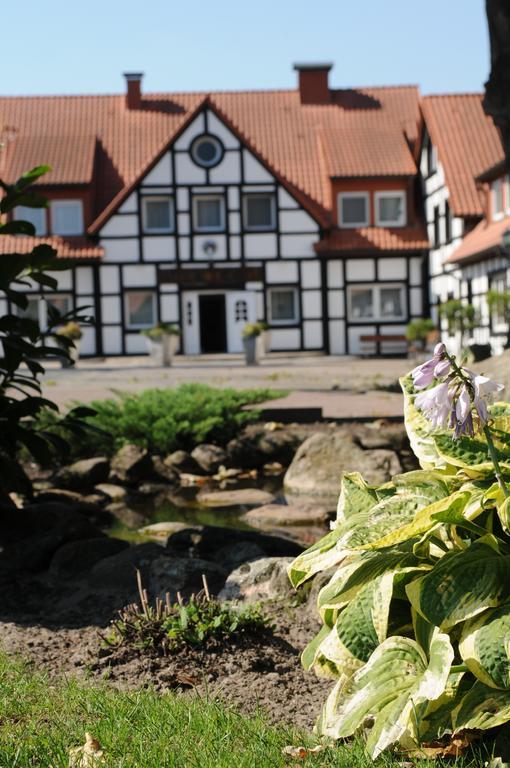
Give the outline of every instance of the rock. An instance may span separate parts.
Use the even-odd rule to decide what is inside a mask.
[[[71,578],[78,576],[85,571],[89,571],[97,562],[104,558],[115,554],[129,547],[128,542],[115,538],[103,537],[67,542],[57,550],[50,563],[50,574],[56,577]]]
[[[216,473],[220,466],[225,466],[228,460],[226,451],[222,448],[213,444],[200,444],[192,451],[191,456],[198,464],[206,474],[212,474]]]
[[[0,555],[0,565],[12,570],[24,570],[34,572],[44,570],[49,564],[55,552],[67,542],[93,538],[101,538],[105,536],[92,522],[79,513],[71,506],[55,502],[51,503],[30,505],[22,509],[1,510],[0,542],[4,545]]]
[[[408,447],[408,439],[404,424],[394,423],[382,420],[377,420],[371,423],[356,425],[353,431],[353,440],[366,450],[375,449],[387,449],[399,452]]]
[[[152,540],[166,543],[171,536],[179,531],[189,529],[189,525],[181,522],[165,521],[141,527],[137,532],[144,537]]]
[[[134,595],[137,591],[136,584],[136,569],[140,570],[145,586],[151,564],[161,556],[161,547],[154,543],[149,542],[129,547],[118,553],[102,559],[92,567],[89,576],[90,585],[110,589],[121,589]]]
[[[220,491],[202,491],[197,496],[197,502],[203,506],[212,507],[254,506],[272,503],[275,497],[269,492],[254,488]]]
[[[284,478],[284,487],[292,501],[304,496],[315,500],[329,511],[335,511],[343,473],[356,471],[361,473],[369,484],[382,484],[402,470],[398,457],[394,452],[387,449],[363,450],[344,432],[338,431],[333,433],[315,433],[300,446]]]
[[[120,522],[127,527],[133,529],[137,529],[148,523],[148,518],[140,512],[130,507],[126,504],[122,502],[112,502],[104,509]]]
[[[104,498],[96,494],[90,494],[84,495],[74,491],[50,488],[37,494],[34,499],[34,504],[45,504],[51,502],[56,502],[66,504],[74,510],[88,519],[96,525],[105,526],[111,524],[111,515],[103,508]]]
[[[223,588],[217,597],[222,600],[236,600],[248,602],[255,602],[261,600],[269,600],[287,597],[293,591],[287,575],[287,566],[292,562],[292,558],[265,557],[242,565],[229,575]]]
[[[165,465],[172,468],[180,474],[203,475],[203,470],[196,460],[188,453],[182,450],[178,450],[167,456],[164,460]]]
[[[35,498],[35,503],[57,502],[66,503],[81,502],[83,499],[83,494],[76,491],[73,491],[60,488],[49,487],[36,493]]]
[[[63,488],[71,490],[87,490],[93,487],[97,484],[107,480],[110,467],[108,460],[104,457],[93,458],[80,460],[68,466],[62,468],[55,474],[55,481],[57,485]]]
[[[259,468],[268,463],[277,462],[285,466],[289,465],[303,438],[287,429],[268,430],[263,428],[248,430],[228,443],[227,450],[231,465],[246,468]]]
[[[179,486],[179,474],[175,468],[168,464],[158,455],[154,455],[151,459],[152,463],[152,474],[151,479],[158,482],[168,484],[175,486]]]
[[[209,591],[213,594],[217,594],[224,585],[228,572],[216,563],[199,559],[177,558],[166,553],[151,563],[147,576],[147,586],[151,600],[157,597],[164,599],[167,591],[169,592],[171,602],[176,601],[178,591],[184,597],[188,597],[193,593],[197,593],[203,589],[203,583],[202,576],[205,576]]]
[[[253,560],[263,558],[266,554],[264,550],[260,545],[253,541],[245,540],[240,541],[226,545],[217,550],[215,554],[215,561],[219,563],[229,573],[244,563]]]
[[[135,484],[141,481],[151,479],[153,467],[151,457],[148,453],[147,450],[133,444],[127,444],[117,451],[112,460],[111,465],[110,481],[114,483],[128,484]]]
[[[127,490],[122,486],[111,483],[103,483],[96,485],[95,490],[107,497],[114,502],[118,502],[126,499],[127,495]]]
[[[269,504],[248,511],[242,516],[242,520],[248,524],[262,527],[273,526],[284,526],[311,525],[319,523],[325,524],[329,516],[325,508],[320,506],[303,506],[303,507],[278,504]]]
[[[291,539],[280,536],[275,536],[253,530],[244,530],[205,525],[192,527],[175,532],[168,540],[167,548],[179,556],[197,557],[201,559],[212,560],[224,564],[222,559],[225,555],[226,560],[231,560],[230,548],[245,546],[247,542],[256,546],[267,556],[283,556],[296,557],[304,548]]]

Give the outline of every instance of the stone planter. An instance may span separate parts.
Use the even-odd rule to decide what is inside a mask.
[[[264,354],[268,354],[271,349],[271,330],[264,330],[260,336],[262,349]]]
[[[74,367],[79,358],[79,351],[80,343],[78,339],[74,341],[75,346],[69,349],[70,359],[60,358],[61,367],[66,369]]]
[[[179,336],[176,334],[162,334],[160,338],[157,339],[146,337],[149,352],[155,364],[166,367],[171,366],[173,358],[179,346]]]
[[[259,337],[253,336],[243,337],[243,344],[245,353],[246,365],[255,365],[258,363],[257,354],[257,342]]]

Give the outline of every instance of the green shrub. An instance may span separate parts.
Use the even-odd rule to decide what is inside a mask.
[[[430,334],[437,329],[433,321],[429,318],[422,318],[411,321],[407,326],[406,331],[406,337],[409,342],[420,341],[425,342],[429,334]]]
[[[96,414],[88,420],[91,425],[102,430],[104,434],[84,432],[73,438],[73,453],[74,457],[96,455],[103,453],[110,454],[127,442],[145,447],[158,454],[166,454],[178,449],[190,450],[203,441],[224,445],[239,432],[244,425],[257,420],[260,414],[257,410],[242,410],[244,406],[259,403],[272,398],[281,396],[281,392],[262,389],[247,390],[217,389],[203,384],[189,383],[174,389],[150,389],[137,394],[122,394],[115,398],[97,401],[91,405]],[[59,432],[58,422],[49,410],[40,418],[41,426]]]
[[[454,440],[450,432],[436,430],[416,407],[411,377],[402,380],[405,397],[405,419],[411,445],[423,469],[396,476],[381,487],[370,487],[357,472],[343,475],[336,522],[330,533],[301,555],[290,565],[289,574],[295,588],[317,573],[335,568],[334,575],[317,597],[323,628],[302,654],[303,665],[337,681],[320,718],[319,731],[334,738],[347,738],[368,728],[367,748],[372,758],[397,741],[406,748],[473,731],[484,731],[510,722],[510,497],[504,483],[510,479],[510,404],[500,403],[489,407],[491,443],[483,431],[475,439],[464,436]]]

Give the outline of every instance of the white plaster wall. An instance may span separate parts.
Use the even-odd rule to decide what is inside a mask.
[[[422,297],[422,288],[410,288],[410,315],[417,317],[422,317],[423,312]]]
[[[113,266],[100,266],[100,288],[102,293],[116,293],[120,291],[119,272],[119,267]]]
[[[47,275],[57,280],[58,286],[58,290],[64,290],[69,291],[72,287],[72,274],[71,270],[66,270],[59,272],[48,272]]]
[[[202,184],[206,184],[206,171],[194,163],[189,155],[185,153],[175,153],[175,164],[176,184],[189,184],[193,183]]]
[[[142,182],[144,186],[167,184],[171,184],[173,180],[172,175],[171,155],[167,151],[152,169],[145,177]]]
[[[281,208],[299,208],[299,204],[297,202],[281,185],[278,189],[278,203]]]
[[[134,213],[135,214],[113,215],[100,231],[100,237],[117,236],[132,236],[138,234],[138,215]]]
[[[120,326],[115,326],[111,327],[103,327],[102,332],[103,351],[105,355],[114,354],[120,354],[122,351],[122,335]]]
[[[334,355],[342,355],[346,354],[345,343],[345,324],[343,320],[331,320],[329,323],[329,332],[330,352]]]
[[[205,122],[203,113],[199,113],[195,118],[183,132],[174,144],[174,148],[178,150],[187,150],[194,139],[205,131]]]
[[[343,287],[344,283],[343,276],[343,266],[341,261],[328,261],[327,266],[327,281],[329,287]]]
[[[309,214],[303,210],[298,210],[288,211],[284,210],[279,213],[280,226],[281,232],[311,233],[309,232],[318,233],[318,226]]]
[[[375,281],[375,265],[373,259],[363,259],[357,258],[347,260],[346,265],[346,274],[348,282],[359,281]]]
[[[92,267],[77,267],[75,271],[75,286],[77,295],[89,294],[93,294],[94,290],[93,272]]]
[[[211,169],[209,175],[211,183],[239,183],[241,179],[240,152],[225,152],[221,162],[215,167]]]
[[[393,258],[389,259],[383,258],[378,261],[378,274],[380,279],[395,280],[405,280],[407,273],[406,258]]]
[[[230,256],[232,260],[239,260],[241,257],[241,237],[237,236],[230,236]]]
[[[256,233],[244,235],[244,240],[245,258],[261,258],[266,259],[275,258],[277,255],[277,238],[275,233]]]
[[[317,234],[298,234],[294,235],[289,234],[281,236],[280,240],[281,248],[281,256],[285,258],[293,258],[298,257],[305,258],[316,257],[314,246],[319,239]]]
[[[271,349],[275,351],[286,349],[299,349],[300,345],[300,333],[298,329],[280,329],[272,328],[271,333]]]
[[[225,260],[227,257],[226,240],[226,236],[222,234],[220,235],[212,233],[209,234],[197,235],[193,237],[193,255],[195,261],[210,261]],[[203,247],[206,242],[214,242],[216,245],[216,250],[214,254],[208,255],[204,252]]]
[[[244,176],[245,183],[269,182],[273,181],[273,177],[271,175],[257,159],[247,150],[243,149],[243,154]]]
[[[303,346],[308,349],[321,348],[323,344],[323,335],[322,322],[314,320],[306,320],[303,324]]]
[[[266,283],[294,283],[298,281],[298,277],[299,275],[297,262],[286,262],[276,261],[267,263],[266,270]]]
[[[144,261],[174,261],[176,258],[176,245],[174,237],[164,236],[143,237],[143,253]]]
[[[322,315],[322,309],[321,292],[318,290],[311,291],[302,291],[302,313],[304,318],[320,318]]]
[[[103,296],[101,299],[101,310],[103,323],[120,323],[122,318],[121,311],[121,301],[120,297],[114,296]]]
[[[133,212],[136,213],[138,209],[137,204],[137,196],[135,192],[132,192],[126,199],[119,208],[118,211],[120,213],[129,213]]]
[[[111,240],[103,239],[99,242],[106,252],[102,262],[110,262],[139,261],[139,249],[138,240],[134,239],[119,239]]]
[[[329,317],[343,317],[345,314],[345,309],[344,292],[341,290],[328,290],[328,313]]]
[[[80,341],[80,348],[79,346],[80,355],[93,355],[96,353],[96,349],[95,328],[88,326],[81,326],[82,333],[82,337]]]
[[[301,264],[302,287],[307,288],[321,288],[321,278],[320,261],[315,261],[313,262],[307,261]]]
[[[216,115],[211,110],[207,110],[208,132],[220,139],[226,149],[237,149],[240,145],[238,140],[234,135]]]
[[[123,272],[123,283],[125,288],[152,287],[156,286],[156,270],[155,266],[141,264],[134,266],[125,266],[122,268]]]
[[[178,299],[178,295],[176,294],[161,295],[161,322],[173,323],[177,322],[179,318]]]

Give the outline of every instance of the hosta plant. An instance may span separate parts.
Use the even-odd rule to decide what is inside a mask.
[[[344,475],[333,530],[290,564],[289,575],[296,588],[317,573],[327,571],[333,575],[317,597],[323,628],[302,653],[302,665],[336,681],[317,725],[320,733],[338,739],[364,733],[368,752],[374,758],[392,744],[406,750],[458,736],[466,731],[491,729],[510,721],[510,498],[507,487],[510,477],[510,403],[488,404],[489,395],[499,391],[500,386],[463,368],[439,344],[432,359],[401,381],[405,399],[405,422],[411,444],[423,468],[397,476],[380,487],[369,486],[357,472]]]

